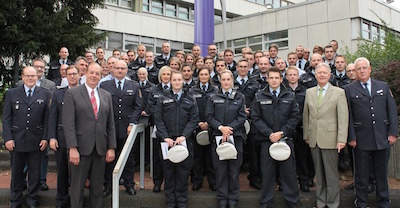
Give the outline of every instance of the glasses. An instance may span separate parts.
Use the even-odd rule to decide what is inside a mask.
[[[67,73],[67,76],[77,76],[79,74],[77,73]]]
[[[311,52],[303,52],[309,54]]]
[[[33,67],[36,69],[44,69],[46,67],[44,66],[40,66],[34,65]]]
[[[247,68],[247,66],[238,66],[238,68]]]
[[[124,70],[128,68],[125,67],[114,67],[115,70]]]

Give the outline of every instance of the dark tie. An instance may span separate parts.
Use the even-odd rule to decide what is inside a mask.
[[[148,72],[150,69],[149,67],[146,68]]]
[[[273,90],[273,95],[275,99],[277,96],[277,91],[275,90]]]
[[[263,82],[266,82],[266,77],[262,77]]]
[[[164,85],[164,89],[168,89],[168,86],[166,85]]]
[[[178,94],[174,94],[175,99],[178,100],[179,100],[179,98]]]
[[[189,88],[189,84],[187,83],[185,83],[185,88]]]
[[[242,86],[245,82],[245,80],[243,79],[241,79],[241,84]]]
[[[329,63],[329,67],[332,68],[333,64],[331,63]]]
[[[141,82],[141,86],[144,87],[145,85],[145,83],[143,82]]]
[[[121,81],[118,81],[118,90],[121,91],[122,91],[121,85]]]
[[[225,92],[225,94],[228,98],[230,93],[229,92]]]
[[[301,69],[301,61],[302,63],[301,58],[298,62],[298,68]]]
[[[62,65],[65,64],[65,60],[63,60],[62,63]]]
[[[233,67],[229,66],[228,67],[231,72],[233,70],[231,68]]]
[[[367,86],[368,86],[368,83],[363,83],[364,88],[368,96],[369,97],[370,97],[370,93]]]
[[[206,90],[206,85],[202,85],[202,88],[205,92]]]
[[[32,96],[32,90],[30,88],[28,91],[28,96],[27,96],[29,100]]]
[[[95,117],[96,121],[98,118],[98,112],[96,99],[94,94],[94,90],[92,90],[91,94],[91,98],[90,98],[93,109],[93,110]]]
[[[340,81],[343,77],[343,74],[339,74]]]

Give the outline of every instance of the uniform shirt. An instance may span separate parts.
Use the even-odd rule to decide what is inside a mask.
[[[166,84],[162,83],[162,87],[164,90],[166,85],[167,86],[169,87],[166,89],[170,89],[170,83]]]
[[[86,84],[85,82],[85,84],[86,88],[88,92],[89,98],[89,99],[91,98],[91,94],[92,90],[94,90],[94,95],[96,99],[97,109],[98,113],[100,110],[100,100],[97,87],[94,89],[93,89]]]
[[[207,92],[209,85],[208,81],[206,84],[204,84],[200,83],[200,89],[204,90],[203,89],[203,86],[205,86],[205,89]]]
[[[243,79],[241,76],[239,76],[235,79],[241,84],[239,85],[242,85],[247,82],[248,78],[248,76],[243,77]],[[242,79],[245,81],[242,83]]]
[[[365,83],[367,83],[367,87],[369,92],[369,95],[371,95],[371,78],[369,78],[367,82]],[[364,90],[365,88],[364,83],[360,82],[361,85]]]
[[[121,90],[123,90],[123,87],[125,82],[125,78],[121,79],[123,80],[114,79],[116,86],[117,90],[118,88],[118,84],[119,86],[118,82],[121,82]]]
[[[31,90],[31,95],[32,97],[36,86],[35,85],[31,88],[27,87],[24,83],[24,87],[27,98],[29,96],[29,92],[27,91]]]
[[[275,88],[276,93],[276,97],[278,97],[280,93],[281,89],[280,91],[280,87],[279,86],[276,90]],[[269,90],[272,95],[273,95],[273,94],[274,88],[273,90],[270,86],[269,89]]]

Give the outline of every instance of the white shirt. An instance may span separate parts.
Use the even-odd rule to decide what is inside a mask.
[[[322,91],[323,98],[324,97],[328,88],[329,84],[329,82],[324,86],[321,88],[325,89]],[[321,87],[319,87],[321,86],[317,85],[317,98],[319,95],[319,91]]]
[[[89,98],[89,99],[91,98],[91,94],[92,90],[94,90],[94,95],[96,99],[96,101],[98,112],[100,111],[100,100],[98,92],[98,88],[97,87],[94,89],[93,89],[86,84],[85,82],[85,84],[86,88],[88,92]]]

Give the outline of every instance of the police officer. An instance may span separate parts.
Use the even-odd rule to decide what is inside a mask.
[[[197,191],[202,188],[203,180],[203,176],[206,175],[208,180],[209,187],[212,191],[216,191],[216,182],[215,173],[212,160],[211,153],[211,144],[203,146],[194,141],[194,156],[193,175],[192,180],[194,184],[191,190]],[[206,110],[207,102],[211,95],[217,93],[218,88],[211,85],[210,80],[210,68],[206,67],[199,68],[199,83],[190,89],[189,91],[196,99],[197,104],[199,112],[199,122],[197,126],[196,133],[197,134],[202,131],[209,130],[209,126],[206,120],[205,114]]]
[[[299,124],[298,124],[294,133],[294,147],[296,163],[296,169],[299,183],[301,191],[306,192],[310,191],[310,187],[314,186],[313,180],[315,175],[314,166],[311,154],[309,145],[303,140],[303,133],[302,120],[300,120]],[[288,86],[286,86],[287,89],[295,93],[297,103],[299,104],[300,115],[303,115],[303,111],[306,92],[306,88],[298,83],[299,77],[299,73],[298,69],[294,66],[288,66],[286,73],[286,77],[288,81]]]
[[[261,143],[261,161],[262,183],[261,208],[273,207],[274,184],[277,164],[279,164],[280,181],[283,187],[283,191],[284,197],[289,207],[295,207],[299,199],[299,194],[296,177],[295,158],[293,153],[287,160],[278,162],[271,157],[269,151],[269,147],[274,143],[283,140],[288,144],[292,152],[294,147],[292,137],[295,129],[301,118],[295,96],[293,92],[289,91],[282,85],[283,79],[279,69],[275,67],[270,67],[268,75],[268,86],[263,90],[257,93],[251,110],[252,120],[257,129],[257,138]]]
[[[198,110],[195,98],[186,91],[183,91],[183,75],[179,72],[172,72],[171,77],[172,90],[165,90],[157,102],[157,106],[155,114],[155,121],[157,128],[157,135],[161,142],[166,142],[169,147],[186,144],[186,146],[189,152],[189,156],[183,161],[179,163],[173,163],[169,160],[164,160],[163,163],[165,185],[164,185],[167,204],[167,208],[173,208],[177,205],[180,208],[186,208],[187,199],[188,183],[189,172],[192,166],[193,158],[193,150],[192,139],[193,133],[198,123]]]
[[[398,125],[396,104],[388,84],[371,78],[371,67],[368,59],[361,57],[354,61],[358,80],[344,86],[349,107],[349,130],[348,143],[354,148],[355,170],[355,190],[356,198],[355,203],[356,207],[367,207],[368,197],[369,168],[371,159],[374,170],[376,182],[376,205],[379,207],[390,207],[390,203],[387,177],[388,173],[388,163],[390,151],[390,147],[396,142],[398,135]]]
[[[72,61],[68,59],[69,53],[67,48],[66,47],[62,47],[59,52],[59,59],[57,60],[55,60],[49,63],[49,68],[47,76],[48,79],[52,81],[56,80],[56,79],[61,77],[61,74],[59,73],[59,69],[61,65],[65,64],[70,65],[74,64],[73,63]]]
[[[57,166],[57,192],[56,199],[57,207],[64,208],[68,207],[69,199],[69,177],[67,148],[63,129],[62,118],[62,110],[64,103],[64,96],[66,91],[70,88],[75,87],[79,85],[79,80],[80,76],[78,68],[73,65],[67,67],[66,72],[68,82],[68,86],[59,89],[55,91],[53,95],[52,100],[50,107],[49,120],[49,128],[50,148],[55,151],[55,154]]]
[[[160,68],[164,66],[169,65],[169,60],[171,57],[171,50],[169,42],[163,42],[161,50],[162,50],[162,54],[156,57],[155,58],[156,67],[160,69]]]
[[[145,68],[147,71],[147,78],[150,82],[154,84],[158,84],[158,79],[159,67],[158,69],[155,65],[154,59],[154,55],[152,51],[147,51],[145,54],[145,59],[146,65],[145,63]],[[138,81],[137,71],[131,78],[134,80]]]
[[[184,90],[188,90],[192,87],[196,85],[197,81],[197,79],[193,77],[193,74],[192,65],[187,63],[184,63],[181,69],[183,77],[184,80],[182,81],[184,82],[183,85]]]
[[[145,112],[152,117],[155,113],[156,109],[156,104],[159,98],[163,94],[163,90],[167,90],[170,89],[170,79],[172,70],[169,66],[165,66],[160,69],[158,77],[160,83],[151,88],[150,92],[148,96],[148,101]],[[157,193],[161,191],[161,185],[163,181],[163,171],[160,145],[155,145],[158,143],[154,141],[153,148],[153,184],[154,182],[153,192]],[[154,140],[157,141],[159,140]]]
[[[345,56],[341,55],[337,55],[335,59],[335,69],[332,75],[333,75],[333,85],[342,88],[346,85],[352,82],[351,81],[347,76],[346,73],[346,68],[347,62]]]
[[[137,82],[125,79],[128,70],[126,62],[122,60],[117,60],[114,65],[114,78],[115,79],[103,82],[100,86],[111,94],[113,103],[114,121],[115,125],[117,142],[116,159],[112,162],[106,164],[104,187],[104,191],[103,196],[107,196],[111,194],[111,188],[112,172],[129,134],[134,124],[138,124],[141,111],[141,97],[139,91],[139,86]],[[133,152],[130,152],[126,165],[122,174],[122,177],[126,191],[130,195],[135,195],[136,193],[133,180],[134,170]]]
[[[259,72],[260,72],[258,77],[256,77],[257,82],[258,80],[259,86],[258,88],[261,90],[267,85],[268,81],[267,79],[268,75],[268,71],[271,66],[269,61],[267,57],[261,57],[259,60],[258,66]]]
[[[213,77],[212,77],[210,81],[211,81],[212,85],[217,87],[220,88],[221,86],[220,79],[220,75],[219,75],[222,71],[227,69],[227,64],[224,59],[217,59],[216,62],[215,67],[215,71],[216,75]],[[211,78],[211,73],[210,76]]]
[[[26,204],[30,207],[38,207],[38,202],[37,193],[40,187],[40,172],[42,152],[46,149],[48,141],[47,133],[48,125],[48,117],[50,97],[50,92],[40,87],[36,86],[36,82],[38,78],[36,69],[29,66],[22,69],[22,79],[24,84],[7,91],[2,118],[3,130],[3,136],[6,149],[10,151],[11,163],[11,168],[12,172],[10,189],[11,195],[10,203],[12,207],[21,207],[23,198],[22,192],[24,185],[24,175],[23,170],[26,163],[27,165],[29,174],[28,181],[28,189],[26,193]]]
[[[245,96],[233,88],[233,74],[229,70],[225,70],[220,73],[221,81],[221,88],[217,94],[211,95],[209,100],[208,100],[206,112],[206,120],[212,130],[212,136],[222,136],[222,142],[227,142],[230,138],[232,136],[234,140],[234,144],[237,150],[237,159],[223,160],[219,160],[219,157],[216,152],[217,143],[215,139],[212,139],[211,148],[214,166],[216,173],[217,197],[220,207],[235,207],[239,199],[239,171],[243,158],[243,142],[245,138],[244,123],[246,119],[245,104]]]
[[[138,56],[136,60],[129,64],[128,69],[129,67],[129,74],[132,75],[141,67],[145,67],[146,63],[145,57],[146,51],[146,46],[142,44],[140,44],[139,46],[138,44],[137,52]]]
[[[307,88],[309,88],[313,87],[317,85],[317,81],[315,77],[315,68],[318,64],[323,62],[322,57],[320,54],[317,53],[313,54],[311,58],[310,66],[306,71],[308,72],[300,76],[299,83]]]

